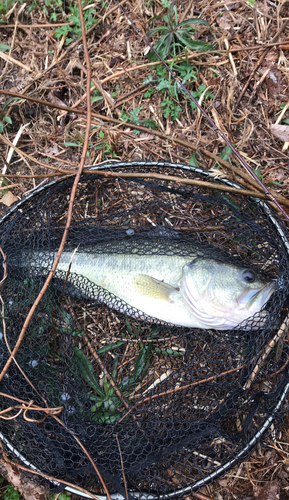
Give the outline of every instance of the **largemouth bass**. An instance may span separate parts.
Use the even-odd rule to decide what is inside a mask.
[[[275,282],[248,268],[202,256],[199,251],[189,250],[186,243],[184,254],[156,255],[150,253],[139,255],[135,244],[131,253],[120,253],[113,250],[113,245],[100,244],[94,247],[84,248],[79,247],[70,251],[64,249],[57,270],[67,272],[71,263],[70,272],[84,277],[122,301],[113,300],[109,294],[99,292],[97,299],[116,309],[131,315],[134,308],[157,320],[180,326],[195,328],[225,330],[232,329],[262,309],[276,288]],[[36,267],[38,272],[45,261],[52,263],[57,253],[40,251],[25,257],[26,265]],[[156,241],[155,245],[159,249],[160,242]],[[139,241],[139,248],[143,247],[143,242]],[[105,253],[105,248],[109,248],[109,252]]]

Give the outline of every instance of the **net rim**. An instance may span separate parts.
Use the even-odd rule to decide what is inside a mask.
[[[129,493],[138,500],[166,500],[189,494],[190,492],[195,491],[208,484],[224,474],[250,453],[256,444],[269,428],[280,409],[289,391],[289,381],[283,389],[278,401],[270,416],[242,450],[232,459],[228,461],[213,472],[200,480],[181,489],[173,492],[161,495],[129,490]],[[201,175],[209,179],[213,179],[212,173],[196,166],[166,161],[159,161],[144,160],[140,161],[105,161],[97,165],[85,166],[86,169],[94,171],[108,169],[142,167],[156,167],[163,168],[167,167],[175,169],[191,171]],[[0,220],[0,225],[4,223],[10,216],[38,194],[67,179],[67,177],[62,177],[49,182],[36,188],[14,205],[8,211]],[[273,212],[264,200],[252,197],[251,199],[262,209],[269,218],[275,227],[281,238],[289,257],[289,243],[281,226],[274,216]],[[4,435],[0,431],[0,438],[11,452],[31,469],[37,472],[42,472],[31,463],[6,439]],[[217,182],[240,189],[244,187],[234,181],[224,178],[220,178]],[[75,488],[66,486],[64,490],[68,492],[76,494],[84,498],[94,498]],[[121,493],[110,494],[112,500],[125,500]],[[59,486],[63,483],[49,479],[48,481],[55,486]],[[97,495],[100,500],[107,500],[107,497],[103,495]]]

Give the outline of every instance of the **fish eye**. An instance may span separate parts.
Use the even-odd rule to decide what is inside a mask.
[[[253,283],[255,280],[255,276],[254,272],[248,269],[247,269],[242,272],[242,278],[248,283]]]

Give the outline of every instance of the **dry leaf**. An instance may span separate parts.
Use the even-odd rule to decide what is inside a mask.
[[[14,203],[18,201],[18,198],[14,196],[12,192],[11,191],[7,191],[0,199],[0,202],[5,205],[9,207],[14,204]]]
[[[218,23],[220,28],[225,29],[230,29],[232,26],[232,21],[230,17],[224,13],[222,17],[218,19]]]
[[[274,67],[269,72],[266,78],[266,81],[269,94],[271,97],[275,98],[282,92],[283,86],[282,80],[282,76],[281,72]]]
[[[53,143],[52,146],[49,146],[45,148],[44,152],[47,154],[53,155],[57,155],[59,153],[59,149],[56,143]]]
[[[53,103],[54,104],[62,106],[64,106],[65,108],[66,104],[64,102],[57,97],[56,97],[52,91],[51,90],[48,94],[48,97],[49,101]]]
[[[272,124],[270,128],[271,128],[271,131],[275,137],[276,136],[279,139],[284,142],[289,142],[289,126],[287,125]]]
[[[277,481],[273,481],[269,483],[264,487],[260,486],[254,486],[253,489],[254,499],[259,500],[279,500],[280,498],[280,485]]]

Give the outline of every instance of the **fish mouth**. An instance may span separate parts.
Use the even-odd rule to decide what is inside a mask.
[[[276,280],[273,280],[272,283],[266,285],[254,293],[250,299],[247,305],[247,308],[250,308],[253,303],[256,299],[260,301],[260,308],[264,306],[268,301],[272,294],[276,291],[277,287],[276,284]]]

